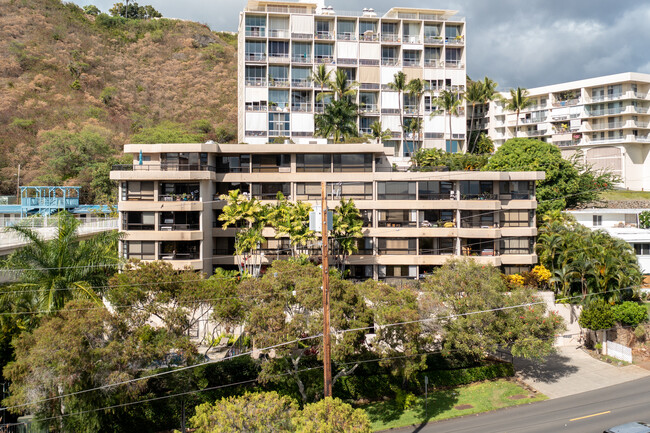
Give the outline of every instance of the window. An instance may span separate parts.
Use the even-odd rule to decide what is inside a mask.
[[[288,57],[289,53],[289,42],[281,41],[269,41],[269,57]]]
[[[418,210],[410,210],[398,209],[396,210],[379,210],[377,219],[378,223],[378,227],[417,227],[417,218]]]
[[[311,43],[294,43],[292,46],[292,60],[300,62],[311,62]]]
[[[200,241],[163,241],[159,243],[159,260],[195,260],[200,258]]]
[[[387,66],[396,66],[399,58],[399,49],[395,47],[386,46],[382,46],[381,56],[382,60],[382,65]]]
[[[333,157],[333,172],[372,172],[372,154],[335,154]]]
[[[263,16],[254,16],[246,15],[246,36],[255,36],[253,37],[261,36],[261,37],[265,36],[266,18]]]
[[[155,212],[123,212],[123,230],[155,230]]]
[[[135,181],[128,181],[122,183],[122,201],[131,200],[153,201],[154,197],[154,186],[152,181],[143,182]]]
[[[378,238],[377,242],[378,244],[378,255],[413,255],[417,254],[416,245],[416,238]]]
[[[289,69],[287,66],[269,66],[269,86],[277,86],[281,85],[288,86]]]
[[[533,211],[525,210],[510,210],[501,212],[501,227],[529,227],[534,218]]]
[[[396,265],[392,265],[388,266],[380,265],[378,268],[378,275],[379,279],[415,279],[417,276],[417,266]]]
[[[163,212],[160,214],[159,229],[162,231],[187,230],[200,230],[200,212],[181,212]]]
[[[404,66],[418,66],[420,63],[420,51],[414,50],[404,50],[403,55],[403,62]]]
[[[322,191],[320,183],[296,183],[296,200],[319,200],[322,196]]]
[[[245,56],[246,60],[256,61],[260,61],[265,59],[266,55],[266,42],[256,41],[245,41]]]
[[[362,238],[356,239],[357,251],[352,254],[359,255],[373,255],[373,238],[367,238]]]
[[[289,90],[278,90],[270,89],[269,92],[269,111],[284,111],[288,110],[289,104]],[[288,123],[288,114],[286,120]]]
[[[217,156],[216,163],[216,171],[219,173],[248,173],[250,170],[250,154],[240,154],[242,155],[222,156]]]
[[[331,154],[296,154],[296,172],[331,172]]]
[[[497,199],[493,193],[493,181],[460,181],[460,189],[461,199]]]
[[[635,253],[638,255],[643,255],[645,256],[650,255],[650,243],[636,243],[638,244],[634,244]]]
[[[531,199],[534,194],[534,182],[526,181],[505,181],[500,183],[500,191],[502,199]]]
[[[432,200],[451,199],[451,193],[453,190],[453,183],[445,181],[428,181],[426,182],[422,181],[418,183],[418,192],[420,200]]]
[[[123,241],[123,256],[128,259],[151,260],[155,260],[155,245],[153,241]]]
[[[259,183],[257,184],[252,184],[251,188],[253,197],[260,199],[267,200],[274,200],[276,197],[278,192],[280,192],[286,197],[290,198],[291,192],[291,183]]]
[[[440,36],[440,27],[437,25],[433,25],[425,24],[424,27],[424,32],[425,42],[429,39],[433,39]]]
[[[390,181],[388,182],[377,182],[378,194],[378,200],[416,200],[416,182],[408,182]]]
[[[287,136],[290,134],[289,119],[289,114],[279,113],[269,113],[269,135],[276,136]]]
[[[419,210],[419,219],[420,227],[426,228],[431,227],[445,227],[445,223],[451,223],[453,228],[455,225],[455,220],[456,210],[448,210],[429,209],[425,210]]]
[[[341,199],[368,200],[371,200],[373,195],[372,184],[371,182],[341,182],[333,183],[327,182],[327,194],[336,200]]]
[[[460,226],[463,228],[490,228],[494,227],[494,213],[491,211],[461,211],[461,222]]]
[[[594,227],[598,226],[602,226],[602,216],[600,215],[593,215],[593,225]]]
[[[527,255],[533,253],[534,243],[534,238],[520,237],[522,238],[511,238],[501,239],[501,254],[520,254]]]
[[[446,152],[451,153],[458,153],[459,141],[455,140],[446,140]]]
[[[257,154],[252,156],[252,172],[284,172],[290,170],[290,155],[286,154],[277,155],[271,154]]]
[[[355,21],[349,21],[339,20],[337,26],[337,38],[345,40],[355,40]]]
[[[316,58],[319,59],[330,59],[332,58],[332,54],[333,46],[329,44],[315,43],[314,46],[314,53]]]
[[[458,66],[460,63],[462,56],[462,52],[460,48],[446,48],[445,53],[445,60],[448,66]]]
[[[446,25],[448,26],[445,26],[445,34],[446,38],[450,39],[455,38],[460,35],[460,28],[457,26]]]
[[[627,227],[627,225],[636,226],[637,222],[637,215],[635,214],[625,214],[625,223]]]

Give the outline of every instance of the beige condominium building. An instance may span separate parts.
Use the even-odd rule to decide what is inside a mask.
[[[340,199],[352,198],[362,213],[364,221],[363,238],[358,239],[358,252],[347,258],[346,263],[352,277],[388,279],[418,278],[455,256],[472,256],[481,263],[501,267],[507,272],[518,272],[536,263],[534,244],[537,232],[535,222],[535,181],[545,178],[543,172],[416,172],[394,171],[391,161],[393,149],[377,144],[218,144],[209,142],[190,144],[126,144],[125,153],[133,155],[133,164],[112,167],[111,178],[119,183],[119,207],[121,230],[125,233],[119,250],[125,259],[167,260],[179,268],[187,266],[210,273],[218,266],[236,268],[234,249],[235,228],[222,229],[218,216],[226,203],[218,197],[235,188],[265,202],[274,203],[278,190],[289,198],[317,204],[321,196],[321,182],[326,181],[330,208],[336,207]],[[266,242],[259,246],[265,265],[275,259],[289,257],[288,239],[275,239],[272,229],[265,229]],[[319,255],[318,244],[311,253]]]
[[[323,5],[322,0],[302,1],[249,0],[240,16],[239,29],[238,84],[239,109],[238,142],[252,144],[265,144],[281,137],[288,139],[297,144],[320,144],[328,141],[315,135],[314,116],[322,112],[329,99],[317,98],[324,89],[313,83],[310,77],[315,68],[324,63],[329,71],[343,70],[349,78],[359,84],[356,101],[360,108],[358,128],[360,134],[368,133],[373,122],[380,121],[384,129],[390,129],[393,137],[383,143],[395,149],[394,163],[407,164],[410,153],[420,147],[453,150],[465,148],[465,110],[450,120],[431,103],[442,89],[448,89],[463,94],[466,84],[466,27],[464,19],[456,16],[456,11],[396,7],[383,14],[370,9],[357,12],[338,11]],[[404,71],[408,81],[415,78],[424,79],[428,90],[420,102],[412,96],[394,92],[388,85],[398,71]],[[402,117],[404,125],[410,125],[413,118],[423,118],[421,134],[402,131]]]
[[[581,150],[583,161],[597,169],[607,169],[621,177],[620,187],[635,190],[650,190],[650,74],[624,73],[528,89],[533,104],[520,112],[518,122],[515,113],[504,110],[504,102],[494,102],[485,116],[479,115],[475,123],[480,128],[485,129],[494,140],[497,147],[508,139],[516,136],[515,125],[519,125],[518,137],[536,138],[555,144],[561,148],[564,157],[571,157],[577,150]],[[502,97],[509,98],[509,92],[503,92]]]

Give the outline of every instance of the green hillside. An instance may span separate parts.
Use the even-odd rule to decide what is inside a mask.
[[[120,156],[122,147],[133,135],[162,124],[201,138],[230,139],[234,137],[236,121],[236,35],[213,32],[205,25],[186,21],[162,19],[144,20],[127,20],[106,15],[87,15],[76,5],[55,0],[0,0],[0,167],[0,195],[15,193],[17,166],[21,163],[21,183],[84,185],[84,200],[105,200],[107,167]]]

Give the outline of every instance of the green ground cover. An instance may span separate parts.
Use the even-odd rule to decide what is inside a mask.
[[[484,412],[506,407],[544,400],[548,397],[541,394],[532,394],[517,383],[503,379],[489,381],[443,390],[429,390],[428,401],[428,416],[425,412],[425,396],[417,397],[409,409],[403,409],[397,406],[394,400],[369,404],[362,407],[368,414],[372,422],[372,426],[374,431],[420,424],[461,416]]]
[[[650,191],[636,191],[616,190],[611,191],[605,191],[600,194],[600,198],[603,200],[615,201],[622,200],[650,200]]]

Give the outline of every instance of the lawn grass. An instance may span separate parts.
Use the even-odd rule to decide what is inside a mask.
[[[489,411],[510,406],[545,400],[547,397],[541,394],[535,394],[532,399],[529,392],[518,384],[505,379],[494,380],[438,391],[429,390],[428,403],[428,417],[425,413],[425,401],[424,396],[418,398],[411,408],[407,410],[396,407],[393,401],[374,403],[362,407],[368,414],[372,423],[373,431],[412,425],[419,425],[427,421],[436,421],[466,415]],[[462,405],[471,405],[471,408],[457,409],[455,408]],[[508,399],[514,395],[526,397],[518,399]]]
[[[650,191],[638,191],[616,190],[611,191],[605,191],[600,194],[600,198],[603,200],[615,201],[622,200],[650,200]]]

